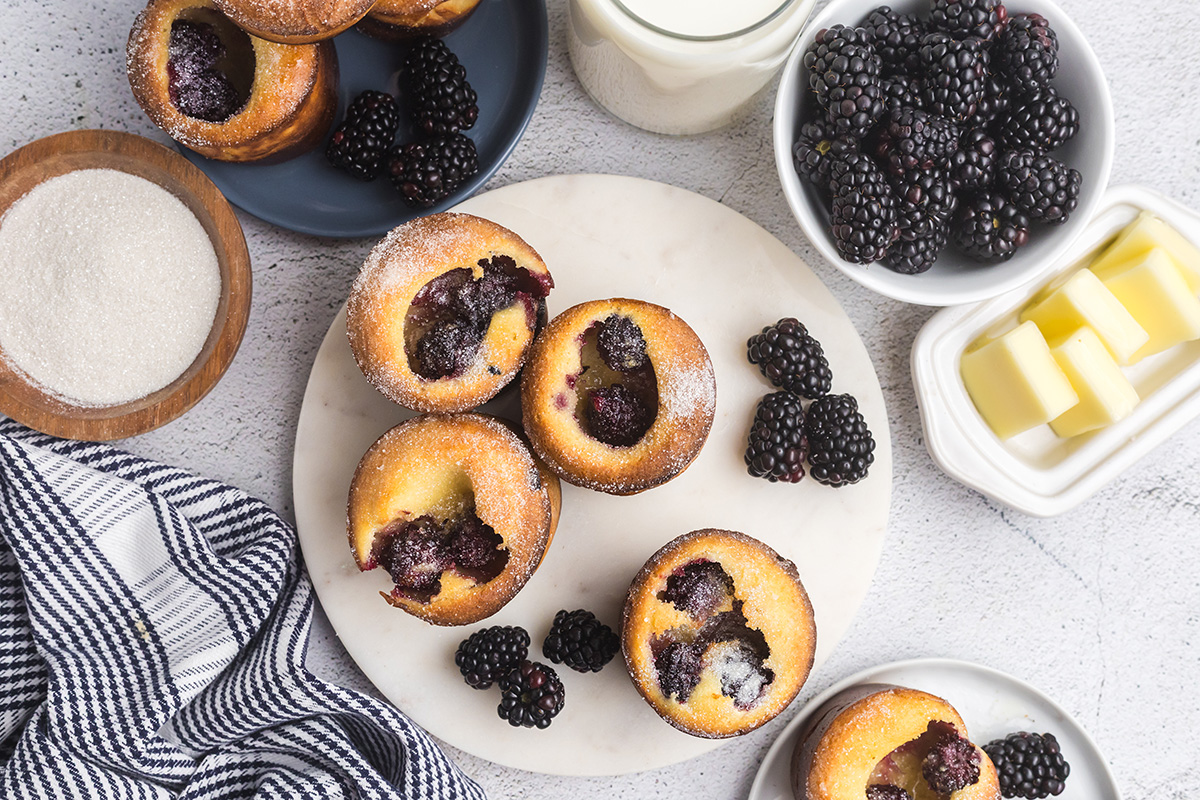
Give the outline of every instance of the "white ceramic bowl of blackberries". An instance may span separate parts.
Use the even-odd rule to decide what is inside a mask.
[[[876,0],[833,0],[808,26],[784,69],[777,93],[773,133],[776,163],[784,194],[802,230],[824,257],[854,280],[883,295],[913,304],[945,306],[982,301],[1023,285],[1053,266],[1090,220],[1108,182],[1114,147],[1112,100],[1098,60],[1076,25],[1050,0],[898,0],[885,7]]]

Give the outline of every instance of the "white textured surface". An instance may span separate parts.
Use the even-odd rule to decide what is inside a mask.
[[[1200,548],[1200,423],[1193,423],[1080,508],[1059,519],[1035,520],[998,506],[941,475],[924,450],[907,367],[912,336],[933,311],[873,296],[822,262],[794,224],[778,186],[771,154],[769,97],[763,97],[750,117],[730,129],[694,138],[670,139],[631,129],[593,106],[571,72],[565,50],[564,3],[551,0],[550,64],[542,99],[525,138],[490,184],[495,186],[556,173],[609,172],[668,182],[720,200],[768,229],[813,265],[856,323],[874,359],[888,405],[896,456],[891,527],[874,585],[846,638],[806,687],[802,700],[861,667],[905,657],[948,656],[981,662],[1032,682],[1076,716],[1107,754],[1127,799],[1176,800],[1195,796],[1200,778],[1193,745],[1200,726]],[[178,421],[126,443],[128,449],[243,486],[291,516],[291,448],[309,364],[372,241],[333,242],[280,231],[242,214],[254,267],[255,298],[246,338],[227,375],[208,397]],[[1200,96],[1193,88],[1200,57],[1196,6],[1177,0],[1061,0],[1096,49],[1112,85],[1118,138],[1112,182],[1145,183],[1194,208],[1200,207]],[[137,108],[126,84],[122,51],[138,0],[11,0],[0,5],[0,144],[4,152],[52,132],[89,127],[118,128],[164,140]],[[744,798],[761,757],[794,708],[762,730],[683,765],[614,779],[565,779],[503,769],[458,753],[458,761],[496,798]],[[354,687],[367,687],[325,626],[316,625],[311,661],[314,669]]]

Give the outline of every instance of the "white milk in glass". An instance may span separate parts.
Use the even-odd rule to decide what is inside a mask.
[[[791,51],[816,0],[570,0],[569,51],[575,70],[585,88],[597,102],[625,121],[648,130],[670,134],[698,133],[722,127],[732,121],[769,82]]]

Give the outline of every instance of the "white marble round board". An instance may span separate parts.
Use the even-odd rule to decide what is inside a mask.
[[[384,695],[434,735],[462,750],[503,765],[543,773],[577,775],[623,774],[675,763],[708,751],[721,743],[685,735],[658,718],[633,687],[619,656],[600,673],[581,674],[559,666],[566,693],[564,708],[547,730],[513,728],[498,716],[499,689],[479,691],[466,686],[452,660],[459,642],[476,629],[496,624],[524,626],[533,638],[530,658],[544,661],[540,646],[558,609],[587,608],[616,629],[630,580],[650,555],[675,536],[702,527],[735,529],[760,539],[796,563],[814,606],[818,633],[817,664],[824,660],[845,631],[868,589],[882,548],[890,502],[892,459],[886,412],[874,368],[852,324],[821,282],[795,254],[757,225],[717,202],[671,186],[622,176],[553,176],[509,186],[470,199],[455,209],[489,218],[517,232],[542,255],[556,282],[548,300],[550,317],[584,300],[622,296],[647,300],[670,308],[694,328],[710,352],[717,380],[716,416],[709,440],[692,466],[674,481],[632,497],[615,497],[564,484],[561,521],[541,567],[517,597],[494,616],[474,626],[438,629],[386,604],[378,593],[392,588],[383,569],[360,574],[351,556],[345,532],[347,491],[356,463],[375,439],[412,413],[389,402],[362,378],[347,344],[344,309],[333,321],[313,365],[297,428],[293,483],[297,523],[305,560],[323,608],[351,657]],[[746,338],[785,316],[796,316],[822,342],[834,373],[834,391],[854,393],[878,444],[870,473],[861,483],[834,490],[806,478],[798,484],[775,484],[748,476],[742,461],[756,401],[774,389],[746,357]],[[482,410],[511,416],[517,392],[508,390]]]
[[[1017,731],[1054,734],[1070,767],[1064,790],[1055,800],[1120,800],[1120,793],[1107,762],[1093,740],[1069,713],[1032,685],[1013,676],[985,666],[951,659],[925,658],[891,663],[869,668],[838,682],[808,702],[782,731],[763,759],[749,793],[748,800],[794,800],[790,774],[792,757],[804,727],[812,714],[834,695],[846,688],[862,683],[889,683],[929,692],[947,700],[963,717],[971,740],[980,746]]]

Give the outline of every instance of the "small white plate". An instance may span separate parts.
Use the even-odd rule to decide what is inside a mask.
[[[818,629],[817,664],[825,659],[847,628],[868,589],[883,543],[891,491],[891,450],[884,402],[870,359],[850,320],[814,274],[787,247],[751,221],[713,200],[667,185],[623,176],[557,176],[511,185],[469,200],[458,208],[493,220],[514,230],[543,256],[556,281],[548,300],[551,317],[583,300],[621,295],[667,305],[693,327],[709,351],[717,378],[717,409],[712,431],[697,461],[673,481],[633,497],[615,497],[564,484],[559,528],[539,570],[513,601],[483,623],[459,628],[436,628],[384,603],[377,592],[391,588],[383,570],[359,573],[345,538],[346,498],[354,467],[372,441],[411,413],[388,401],[364,380],[351,357],[342,313],[334,320],[313,364],[297,428],[293,480],[297,525],[305,562],[325,612],[349,654],[384,695],[433,734],[468,753],[511,767],[552,774],[593,775],[628,773],[683,761],[721,744],[680,733],[659,718],[635,691],[620,658],[595,675],[557,669],[566,687],[566,706],[547,731],[512,728],[497,716],[498,691],[469,689],[452,663],[457,644],[474,630],[496,624],[525,626],[534,641],[530,656],[542,660],[541,645],[557,610],[587,608],[615,627],[630,581],[650,555],[679,534],[701,527],[731,528],[753,535],[795,562],[814,606]],[[796,485],[774,484],[747,476],[742,457],[756,402],[773,388],[746,359],[746,339],[764,326],[790,314],[801,318],[824,346],[834,373],[834,391],[854,393],[878,443],[870,476],[856,485],[833,490],[807,479]],[[508,414],[493,401],[483,410]]]
[[[916,337],[910,360],[928,452],[941,469],[958,481],[1029,515],[1053,517],[1077,506],[1200,413],[1200,341],[1186,342],[1123,370],[1142,400],[1129,417],[1098,431],[1066,439],[1056,437],[1047,424],[1002,442],[979,415],[962,382],[959,366],[964,350],[985,333],[996,333],[1015,324],[1019,313],[1042,288],[1059,276],[1087,265],[1111,239],[1143,210],[1151,211],[1200,246],[1200,215],[1142,186],[1121,186],[1108,189],[1097,212],[1074,245],[1033,283],[982,304],[946,309],[933,316]]]
[[[947,700],[964,717],[971,740],[981,746],[1015,731],[1054,733],[1071,768],[1065,789],[1055,800],[1120,800],[1119,790],[1107,762],[1092,739],[1071,715],[1039,690],[1018,678],[985,666],[950,659],[926,658],[891,663],[870,668],[840,681],[810,701],[781,733],[765,756],[750,790],[747,800],[795,800],[791,786],[791,761],[804,725],[811,714],[835,694],[853,685],[874,682],[889,683],[929,692]]]

